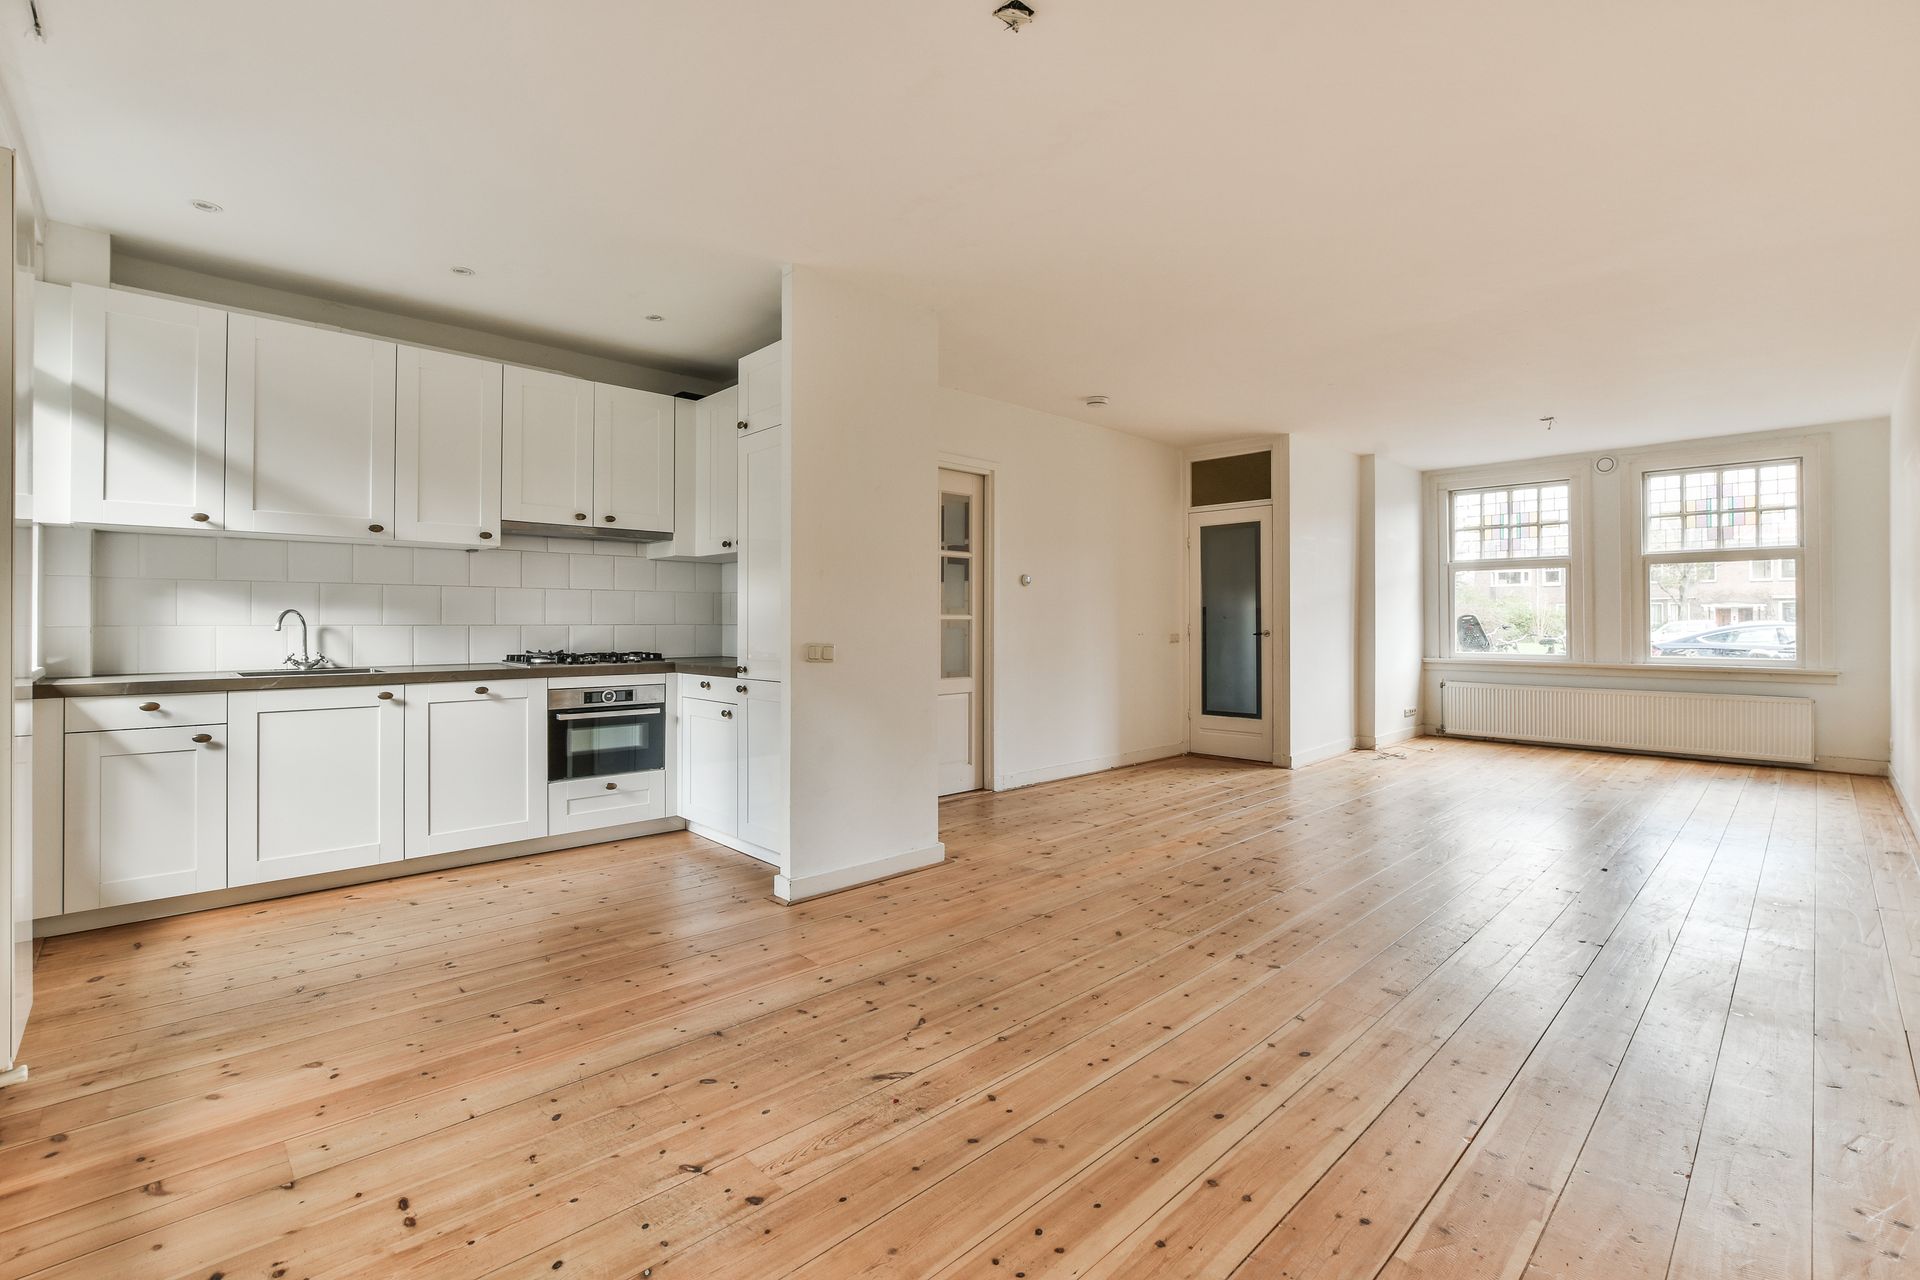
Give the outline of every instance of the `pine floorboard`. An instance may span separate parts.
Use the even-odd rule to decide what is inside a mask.
[[[351,1277],[1016,1277],[1873,1277],[1919,1275],[1920,1108],[1910,1019],[1920,1018],[1920,864],[1900,809],[1882,779],[1446,740],[1421,740],[1295,772],[1189,757],[943,805],[944,867],[785,909],[768,898],[765,869],[686,833],[610,844],[44,940],[24,1054],[32,1079],[0,1091],[0,1277],[347,1279]]]

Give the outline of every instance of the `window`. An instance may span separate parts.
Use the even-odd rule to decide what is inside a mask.
[[[1734,465],[1649,472],[1644,476],[1641,559],[1647,592],[1647,646],[1651,658],[1699,662],[1798,663],[1798,586],[1804,543],[1801,517],[1803,468],[1800,459],[1778,459]]]
[[[1447,493],[1448,563],[1446,576],[1452,654],[1563,658],[1568,652],[1568,572],[1571,567],[1570,483],[1562,481],[1518,486],[1458,490]]]

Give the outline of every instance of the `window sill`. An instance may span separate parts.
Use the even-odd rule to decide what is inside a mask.
[[[1587,676],[1615,676],[1696,681],[1715,680],[1785,684],[1834,684],[1842,676],[1838,670],[1794,667],[1776,668],[1718,666],[1709,664],[1651,663],[1624,664],[1577,662],[1549,659],[1521,659],[1425,658],[1424,667],[1434,671],[1485,674],[1520,671],[1530,674],[1559,673]]]

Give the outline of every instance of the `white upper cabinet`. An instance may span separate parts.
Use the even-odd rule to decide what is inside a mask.
[[[602,384],[594,386],[593,488],[594,525],[599,528],[671,532],[675,526],[675,398],[658,393]]]
[[[787,479],[784,429],[772,429],[747,435],[739,445],[738,520],[739,571],[738,576],[738,656],[743,674],[756,679],[783,680],[788,649],[787,540]]]
[[[783,366],[784,344],[778,342],[740,359],[738,365],[739,416],[735,429],[742,434],[751,434],[784,424],[785,408]]]
[[[502,516],[508,520],[556,524],[587,524],[594,509],[595,386],[591,383],[557,374],[508,366],[504,379]]]
[[[406,687],[406,855],[418,857],[536,838],[548,834],[546,680],[491,680],[473,684],[450,682]]]
[[[228,320],[226,521],[229,530],[361,539],[393,537],[396,349],[394,342],[235,313]]]
[[[395,435],[395,527],[401,540],[497,547],[501,509],[502,365],[469,357],[403,346],[398,350]]]
[[[648,555],[656,559],[721,561],[734,559],[738,479],[738,388],[728,388],[697,401],[677,400],[675,507],[674,538],[648,545]]]
[[[71,290],[71,517],[74,522],[187,528],[223,526],[223,472],[226,424],[228,314],[179,301],[77,284]]]

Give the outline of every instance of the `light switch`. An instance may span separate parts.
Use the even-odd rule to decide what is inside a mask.
[[[835,645],[828,643],[808,643],[803,646],[803,660],[812,663],[832,663],[835,659]]]

